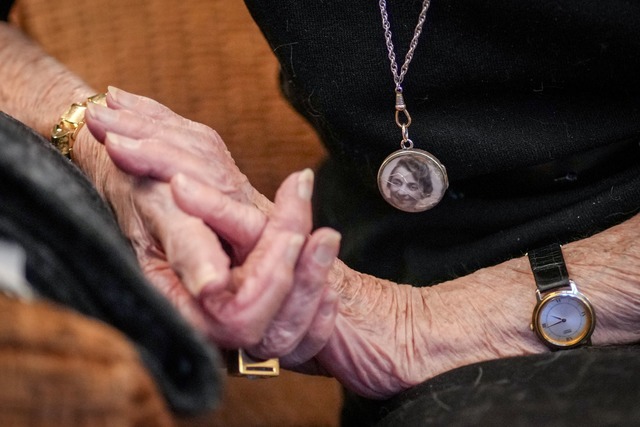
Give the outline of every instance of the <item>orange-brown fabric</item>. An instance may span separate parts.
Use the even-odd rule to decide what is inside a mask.
[[[126,427],[167,426],[174,425],[163,399],[139,358],[137,352],[122,334],[108,326],[65,309],[43,302],[25,303],[0,295],[0,426],[56,427],[61,426],[89,427],[100,426]]]

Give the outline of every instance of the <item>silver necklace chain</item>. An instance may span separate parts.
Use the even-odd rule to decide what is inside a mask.
[[[409,136],[408,130],[411,123],[411,117],[408,111],[404,100],[402,84],[414,55],[430,4],[430,0],[423,0],[422,7],[416,26],[401,68],[398,68],[387,9],[386,0],[379,0],[379,5],[390,66],[395,85],[395,122],[401,129],[402,137],[400,148],[386,157],[379,169],[377,181],[379,190],[385,200],[393,206],[403,211],[410,212],[421,212],[431,208],[440,202],[448,187],[448,179],[445,167],[437,158],[430,153],[421,149],[413,149],[413,143]],[[390,178],[399,165],[405,165],[400,161],[405,161],[413,164],[417,163],[423,166],[427,173],[426,178],[434,184],[423,190],[423,196],[426,191],[426,197],[415,198],[415,203],[398,202],[397,194],[392,191]]]
[[[430,0],[424,0],[422,7],[409,48],[405,56],[404,62],[399,72],[393,43],[389,20],[386,8],[386,0],[379,0],[379,4],[387,49],[390,62],[390,66],[393,76],[397,93],[402,93],[402,83],[407,72],[419,39],[426,17],[430,4]]]

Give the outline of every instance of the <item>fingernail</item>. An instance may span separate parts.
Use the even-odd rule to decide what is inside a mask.
[[[305,240],[304,236],[299,234],[295,234],[295,235],[291,237],[288,243],[288,247],[285,256],[288,262],[293,265],[296,263],[299,257],[301,249],[303,245]]]
[[[327,266],[331,264],[334,260],[337,255],[338,248],[341,240],[341,236],[338,232],[334,232],[324,237],[321,241],[313,254],[313,258],[316,263],[322,266]]]
[[[210,286],[217,288],[221,279],[221,276],[216,269],[209,265],[202,267],[198,272],[196,276],[196,282],[195,289],[190,289],[192,295],[198,297],[203,290],[204,289]]]
[[[298,177],[298,195],[301,199],[306,200],[311,200],[312,195],[313,191],[314,173],[311,169],[307,168],[300,173]]]
[[[115,100],[119,100],[118,98],[120,97],[121,91],[120,89],[114,86],[107,86],[107,93],[111,95],[111,97]]]
[[[110,132],[106,132],[106,138],[111,144],[125,148],[130,149],[135,149],[140,147],[141,141],[137,139],[134,139]]]
[[[92,116],[98,120],[106,124],[108,123],[112,123],[118,120],[118,113],[105,106],[93,103],[87,103],[87,108]]]
[[[113,100],[119,104],[124,107],[134,107],[137,103],[137,98],[131,94],[125,91],[118,88],[112,86],[108,86],[107,90]]]

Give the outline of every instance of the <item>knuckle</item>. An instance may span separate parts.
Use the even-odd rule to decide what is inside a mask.
[[[296,334],[289,330],[280,328],[278,331],[268,333],[263,339],[261,343],[261,350],[271,357],[279,356],[291,353],[298,341]]]
[[[191,122],[188,127],[195,132],[199,133],[203,137],[205,141],[207,141],[211,143],[218,144],[222,143],[222,139],[218,132],[212,128],[203,124],[195,122]]]
[[[214,213],[218,218],[222,218],[231,217],[235,216],[236,210],[234,201],[230,198],[226,197],[220,197],[217,201],[217,205]]]

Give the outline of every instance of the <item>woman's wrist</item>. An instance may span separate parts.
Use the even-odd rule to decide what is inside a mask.
[[[329,344],[318,357],[332,373],[357,392],[375,398],[384,398],[452,369],[474,363],[500,358],[548,351],[529,329],[535,298],[535,289],[526,259],[520,258],[436,286],[421,288],[398,284],[353,271],[338,261],[332,275],[334,288],[341,294],[340,317],[336,323],[336,330]],[[342,378],[341,369],[336,369],[341,363],[348,365],[349,377]],[[394,366],[386,366],[388,360],[395,360]]]
[[[577,284],[581,291],[588,297],[595,309],[597,318],[592,341],[594,345],[628,344],[640,341],[640,309],[640,238],[640,215],[586,239],[574,242],[562,247],[570,276]]]
[[[74,146],[73,155],[73,161],[85,174],[94,185],[103,198],[108,198],[107,190],[108,175],[114,172],[116,168],[111,161],[106,151],[105,147],[94,138],[89,130],[85,126],[80,129]]]
[[[51,57],[16,28],[6,23],[0,23],[0,60],[3,65],[0,69],[0,77],[4,83],[0,89],[0,101],[4,111],[31,127],[48,139],[54,125],[73,102],[81,102],[96,92],[56,60]]]
[[[535,283],[527,257],[519,257],[496,266],[483,269],[464,277],[429,288],[422,289],[423,305],[431,313],[429,331],[422,332],[423,342],[418,344],[428,349],[427,354],[437,371],[444,371],[467,364],[486,360],[550,351],[529,328],[535,303]],[[637,326],[640,322],[640,245],[639,241],[640,217],[636,217],[591,237],[563,246],[570,276],[595,307],[597,320],[592,342],[597,346],[640,342],[640,330]],[[417,326],[413,335],[418,336],[421,326]]]
[[[530,329],[531,318],[535,302],[535,285],[525,258],[520,257],[495,266],[479,270],[472,274],[455,280],[422,290],[423,302],[431,310],[433,322],[432,330],[425,342],[431,356],[441,361],[438,365],[449,369],[467,364],[500,358],[544,352],[548,349],[539,341]]]
[[[90,86],[45,52],[18,29],[6,23],[0,23],[0,61],[3,65],[0,69],[0,81],[5,82],[0,87],[0,105],[3,111],[32,128],[49,140],[54,126],[73,103],[82,103],[97,92]],[[74,146],[74,159],[95,184],[105,180],[101,178],[105,167],[104,150],[83,127],[78,134],[77,142]]]

